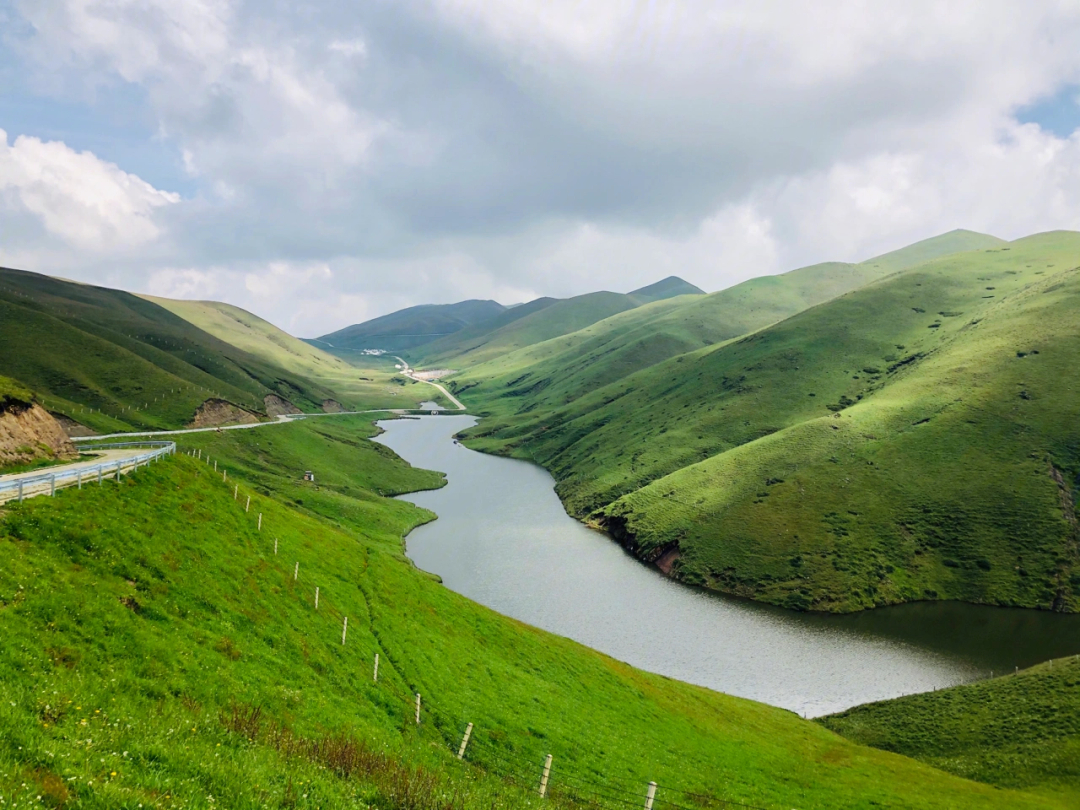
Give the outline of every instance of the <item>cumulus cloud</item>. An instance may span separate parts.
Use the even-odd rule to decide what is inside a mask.
[[[709,289],[823,259],[854,260],[959,226],[1011,236],[1053,227],[1077,227],[1078,137],[1016,122],[1016,110],[1080,81],[1080,9],[1070,2],[918,1],[885,7],[844,0],[823,7],[787,0],[617,2],[434,0],[418,3],[270,5],[234,0],[25,0],[6,40],[26,64],[24,89],[57,104],[75,99],[108,120],[118,91],[134,97],[159,141],[172,145],[196,191],[178,199],[87,153],[0,121],[17,136],[0,163],[7,212],[4,254],[45,272],[64,262],[67,274],[165,294],[225,298],[306,335],[327,331],[404,305],[479,296],[514,301],[540,294],[568,295],[600,288],[627,290],[673,272]],[[83,265],[56,252],[57,243],[93,249]],[[45,161],[51,170],[28,175],[18,160]]]
[[[158,208],[179,203],[179,195],[154,188],[149,184],[88,152],[78,152],[59,142],[43,142],[37,138],[21,135],[9,145],[6,131],[0,130],[0,201],[8,216],[30,215],[38,221],[52,243],[96,254],[106,254],[132,250],[158,238],[162,231],[154,217]],[[12,241],[10,231],[5,247]]]

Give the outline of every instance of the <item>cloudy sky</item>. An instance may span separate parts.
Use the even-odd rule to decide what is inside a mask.
[[[491,297],[509,304],[541,295],[566,296],[602,288],[625,291],[675,273],[709,290],[822,260],[857,260],[960,226],[1011,238],[1054,228],[1080,229],[1080,5],[1073,0],[912,0],[889,4],[771,0],[322,0],[0,0],[0,264],[167,296],[222,299],[254,311],[296,334],[310,337],[411,304]]]

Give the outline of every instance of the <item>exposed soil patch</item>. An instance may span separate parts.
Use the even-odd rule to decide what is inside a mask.
[[[56,419],[39,405],[8,400],[0,412],[0,467],[19,464],[26,464],[42,459],[72,460],[78,456],[78,452]]]
[[[322,402],[322,410],[326,413],[341,413],[345,410],[341,403],[333,399],[327,399]]]
[[[264,397],[264,406],[267,415],[273,417],[281,415],[302,413],[302,411],[289,401],[275,394],[271,394]]]
[[[81,424],[67,416],[62,414],[51,414],[58,423],[68,437],[82,437],[99,435],[98,432],[86,426]]]
[[[258,415],[227,401],[215,398],[211,398],[205,401],[197,410],[193,419],[187,426],[188,428],[211,427],[228,424],[252,424],[261,421]]]

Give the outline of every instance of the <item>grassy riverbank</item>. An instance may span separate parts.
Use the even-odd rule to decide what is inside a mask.
[[[1002,787],[1033,790],[1062,799],[1074,807],[1080,804],[1080,661],[1075,656],[1048,662],[1014,674],[968,685],[866,705],[821,719],[821,724],[854,741],[915,758],[952,773]]]
[[[0,794],[7,807],[41,803],[74,807],[247,807],[514,808],[540,805],[531,795],[544,756],[551,752],[553,803],[584,805],[598,791],[605,807],[642,796],[647,780],[661,783],[661,798],[682,806],[716,806],[671,788],[772,808],[1027,808],[1064,806],[1055,801],[969,782],[905,758],[855,744],[784,711],[649,675],[576,644],[505,618],[448,591],[403,556],[400,537],[432,514],[378,494],[441,486],[441,475],[411,468],[386,449],[365,440],[375,428],[357,416],[181,438],[181,450],[199,448],[220,467],[180,454],[124,479],[7,507],[0,517],[0,617],[5,631],[0,641]],[[464,764],[453,756],[468,721],[476,725]],[[423,694],[423,723],[416,727],[412,695]],[[380,684],[370,682],[374,653],[380,653]],[[316,472],[315,485],[298,480],[307,468]]]

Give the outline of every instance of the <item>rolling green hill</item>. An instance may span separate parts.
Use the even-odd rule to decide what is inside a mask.
[[[338,396],[328,388],[212,336],[152,302],[121,291],[70,282],[20,270],[0,269],[0,374],[14,378],[35,391],[50,411],[63,414],[100,432],[140,428],[174,428],[189,423],[200,403],[218,397],[255,412],[263,412],[266,395],[281,396],[304,410],[319,410],[324,399]]]
[[[220,302],[179,300],[140,295],[145,299],[160,306],[217,338],[247,353],[332,390],[347,410],[386,408],[416,407],[421,401],[431,399],[433,390],[426,386],[415,386],[395,373],[392,359],[366,356],[354,357],[350,363],[288,334],[262,319],[240,308]]]
[[[473,366],[555,338],[575,332],[614,315],[648,304],[675,298],[704,295],[701,290],[679,278],[673,276],[627,294],[597,292],[564,299],[540,299],[510,310],[500,319],[495,319],[423,346],[410,354],[410,358],[430,366],[451,364],[459,368]]]
[[[856,742],[913,757],[948,772],[1004,788],[1021,788],[1053,796],[1075,805],[1080,803],[1080,662],[1074,657],[1053,661],[1010,675],[959,687],[861,706],[820,720],[824,726]]]
[[[676,276],[670,276],[662,280],[630,292],[629,295],[642,303],[647,303],[687,295],[705,295],[704,291],[692,284]]]
[[[781,275],[756,278],[711,295],[670,300],[626,311],[581,330],[499,356],[457,375],[451,382],[457,391],[468,394],[470,403],[509,419],[509,407],[530,415],[527,419],[573,402],[586,394],[664,360],[750,333],[920,261],[925,257],[947,255],[975,243],[987,248],[1004,243],[997,238],[967,231],[953,231],[859,264],[825,263],[798,269]],[[468,356],[448,360],[468,362]]]
[[[641,801],[647,780],[660,782],[659,806],[716,807],[728,799],[762,808],[1064,808],[1065,802],[970,782],[907,758],[855,744],[791,713],[641,672],[572,642],[504,618],[445,589],[403,557],[401,536],[431,513],[380,495],[440,485],[440,475],[409,468],[389,450],[366,441],[375,428],[354,416],[224,433],[183,436],[182,451],[197,447],[230,475],[224,482],[208,463],[180,454],[122,479],[7,506],[0,518],[0,610],[4,628],[0,643],[0,793],[6,806],[153,807],[370,807],[418,810],[508,810],[526,807],[621,807]],[[554,754],[550,799],[534,796],[541,762]],[[464,762],[455,758],[463,730],[475,723]],[[315,469],[319,487],[298,479],[303,469]],[[415,693],[423,696],[422,723],[414,722]],[[379,682],[371,678],[374,653],[380,653]]]
[[[474,324],[484,322],[505,312],[507,308],[492,300],[469,300],[453,304],[414,306],[321,336],[316,342],[320,347],[335,351],[353,352],[368,349],[380,349],[390,352],[398,352],[425,344]]]
[[[904,601],[941,598],[1068,610],[1080,609],[1080,585],[1075,498],[1080,485],[1080,401],[1071,390],[1080,341],[1079,233],[1059,232],[1026,238],[1001,247],[950,255],[883,279],[735,341],[673,357],[553,409],[529,408],[529,396],[492,396],[478,403],[494,415],[469,432],[472,446],[534,459],[551,470],[570,513],[600,522],[643,559],[662,559],[681,580],[797,608],[849,610]]]

